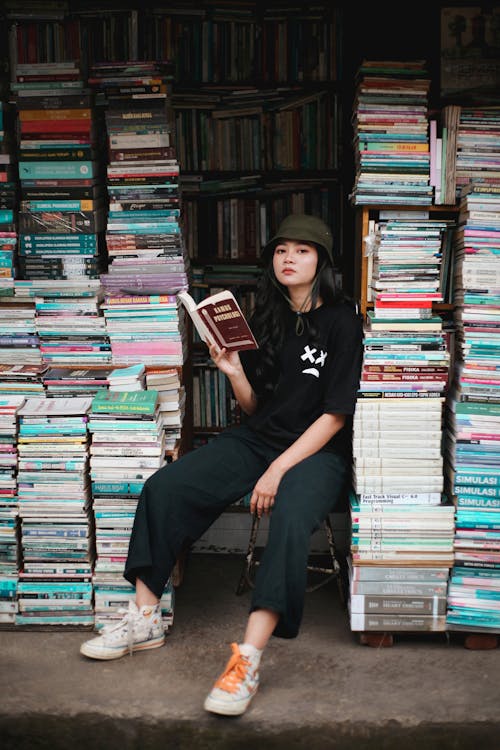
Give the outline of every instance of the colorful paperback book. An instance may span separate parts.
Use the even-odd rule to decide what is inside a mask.
[[[158,391],[154,390],[132,391],[113,391],[103,390],[98,392],[92,401],[92,406],[91,410],[92,414],[100,413],[107,414],[121,414],[128,415],[132,414],[149,415],[153,416],[156,411],[158,403]]]

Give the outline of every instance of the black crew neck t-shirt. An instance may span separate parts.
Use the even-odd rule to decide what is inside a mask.
[[[266,399],[259,398],[256,412],[244,420],[247,425],[261,435],[265,442],[279,449],[285,450],[318,418],[324,413],[342,414],[348,417],[344,426],[327,444],[325,448],[350,456],[351,452],[352,423],[361,370],[363,332],[361,318],[347,302],[331,306],[323,305],[307,313],[303,313],[304,325],[302,335],[297,335],[295,328],[297,314],[290,310],[287,319],[285,338],[279,361],[278,377],[274,393]],[[256,394],[260,393],[256,369],[259,359],[259,350],[241,351],[240,356],[245,373]],[[310,327],[312,323],[319,333],[315,341],[311,341]]]

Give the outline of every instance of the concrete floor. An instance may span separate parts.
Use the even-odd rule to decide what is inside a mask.
[[[79,656],[79,644],[90,635],[86,632],[0,632],[0,670],[2,689],[0,708],[0,747],[4,750],[66,749],[109,750],[216,750],[286,748],[297,750],[351,749],[496,750],[500,750],[500,649],[481,651],[464,648],[462,635],[397,636],[392,648],[371,648],[360,644],[358,637],[350,632],[346,611],[341,608],[335,583],[307,595],[304,622],[297,640],[272,639],[263,657],[260,689],[244,717],[228,719],[207,714],[203,709],[204,697],[229,658],[229,643],[242,637],[250,595],[235,596],[242,558],[194,554],[188,558],[183,584],[177,591],[174,625],[163,648],[112,662],[95,662]]]

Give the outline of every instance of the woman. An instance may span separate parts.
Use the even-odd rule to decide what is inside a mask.
[[[357,313],[334,288],[331,232],[323,221],[311,215],[289,215],[262,252],[265,268],[259,287],[251,323],[260,348],[235,354],[211,345],[209,351],[214,363],[228,378],[246,419],[242,425],[229,428],[204,446],[163,467],[146,481],[138,503],[124,576],[136,586],[136,600],[123,620],[81,646],[81,654],[96,659],[115,659],[128,652],[160,647],[164,642],[159,600],[182,548],[198,539],[226,508],[250,491],[250,513],[270,514],[268,541],[257,573],[243,643],[232,643],[233,655],[205,701],[205,710],[224,715],[239,715],[245,711],[258,686],[260,657],[271,635],[286,638],[296,637],[301,623],[305,593],[310,536],[337,504],[350,478],[351,430],[362,357],[362,324]]]

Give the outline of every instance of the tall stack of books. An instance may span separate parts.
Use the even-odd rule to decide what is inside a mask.
[[[18,115],[19,174],[21,184],[21,201],[19,215],[19,263],[20,277],[26,279],[50,279],[97,278],[103,263],[103,236],[106,215],[103,189],[101,128],[91,94],[85,86],[77,61],[17,65],[16,82],[11,83]]]
[[[89,80],[104,104],[108,146],[107,184],[110,201],[106,235],[107,246],[111,263],[108,273],[103,280],[107,290],[119,292],[137,290],[147,293],[167,293],[186,284],[185,269],[180,222],[179,167],[175,154],[172,131],[173,126],[167,73],[159,63],[147,62],[132,62],[125,64],[100,63],[93,66]]]
[[[19,215],[19,279],[15,286],[15,296],[37,298],[36,315],[42,358],[50,363],[71,364],[77,361],[104,363],[110,359],[104,320],[99,310],[100,289],[99,274],[105,267],[104,238],[106,211],[102,164],[102,132],[92,95],[82,80],[78,61],[52,63],[20,64],[15,69],[16,81],[11,84],[18,114],[19,173],[21,189],[21,199]]]
[[[18,205],[18,178],[13,110],[10,104],[0,100],[0,297],[9,296],[13,294],[16,260],[17,236],[17,223],[16,216]]]
[[[448,400],[446,445],[447,473],[456,508],[455,561],[450,583],[447,619],[449,629],[494,632],[500,631],[500,351],[500,188],[494,185],[472,183],[461,190],[459,224],[456,236],[456,304],[457,354],[453,385]]]
[[[19,611],[16,617],[16,625],[47,625],[92,626],[94,621],[91,575],[94,553],[88,461],[88,414],[91,398],[28,398],[19,411],[19,439],[18,500],[21,531],[22,560],[18,588]]]
[[[104,391],[97,393],[92,402],[89,427],[92,436],[90,465],[96,534],[96,547],[97,555],[93,578],[95,597],[95,625],[97,629],[120,618],[118,610],[134,597],[134,588],[123,578],[123,574],[137,501],[145,480],[165,463],[164,431],[162,424],[157,391],[151,390],[133,391]],[[166,629],[173,622],[173,588],[169,583],[162,598],[162,614]]]
[[[354,142],[356,174],[351,199],[355,205],[370,204],[401,204],[428,205],[432,204],[433,190],[430,184],[430,151],[427,115],[430,84],[425,67],[424,61],[375,61],[365,60],[359,68],[353,110]]]
[[[17,486],[17,437],[18,427],[17,414],[25,400],[24,396],[14,395],[0,396],[0,623],[14,624],[18,608],[17,597],[18,575],[18,527]]]
[[[107,248],[110,261],[108,272],[100,277],[106,293],[104,309],[110,337],[114,364],[124,364],[141,361],[147,364],[182,365],[181,336],[170,298],[187,286],[187,263],[180,221],[179,166],[175,156],[168,76],[162,65],[152,62],[129,62],[125,64],[100,63],[93,65],[89,81],[104,107],[108,144],[107,186],[110,201],[106,233]],[[132,329],[123,325],[123,314],[135,320]],[[137,316],[136,303],[142,306],[142,320]],[[162,315],[168,317],[167,326],[159,325]],[[121,305],[122,320],[117,320],[120,311],[114,301]],[[162,295],[155,299],[151,295]]]
[[[353,494],[351,498],[351,590],[350,613],[352,630],[434,631],[445,630],[446,592],[449,569],[453,563],[454,509],[444,494],[442,439],[443,408],[449,379],[450,353],[442,318],[433,313],[432,302],[442,298],[439,289],[441,250],[446,225],[429,219],[389,219],[380,223],[372,249],[374,310],[368,312],[364,341],[364,357],[353,432]],[[375,570],[365,574],[365,566]]]

